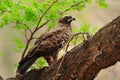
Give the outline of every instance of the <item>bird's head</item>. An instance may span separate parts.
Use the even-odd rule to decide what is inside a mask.
[[[77,20],[74,18],[71,17],[73,16],[66,16],[62,18],[59,20],[59,23],[66,24],[70,24],[73,20]]]

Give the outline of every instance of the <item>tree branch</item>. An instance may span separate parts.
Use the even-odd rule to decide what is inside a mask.
[[[38,30],[44,26],[49,22],[51,21],[49,20],[48,20],[45,22],[36,29]]]
[[[28,30],[31,34],[32,32],[27,24],[20,22],[17,23],[24,25],[27,29],[25,30]]]

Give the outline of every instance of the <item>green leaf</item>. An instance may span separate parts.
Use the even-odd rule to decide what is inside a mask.
[[[16,22],[20,22],[21,20],[21,15],[20,17],[21,14],[19,9],[17,5],[15,5],[11,8],[11,12],[12,20]]]
[[[26,29],[26,25],[25,27],[23,24],[19,24],[14,28],[19,29]]]
[[[54,20],[59,18],[61,16],[56,13],[52,12],[51,12],[49,13],[45,16],[45,19],[50,20]]]
[[[55,27],[56,23],[56,21],[51,21],[48,25],[48,30],[49,30]]]
[[[42,57],[40,57],[36,62],[38,66],[46,66],[47,64],[44,58]]]
[[[97,1],[100,7],[108,9],[106,8],[108,8],[108,4],[104,1],[106,0],[99,0]]]
[[[99,3],[99,6],[107,9],[108,7],[109,6],[105,3]]]
[[[90,24],[86,22],[84,22],[79,31],[82,32],[89,32],[90,30]]]
[[[38,2],[34,2],[33,5],[37,10],[37,12],[40,12],[38,13],[43,14],[47,8],[47,3],[46,2],[42,2],[42,4],[41,4]]]
[[[2,12],[2,13],[6,11],[8,7],[5,5],[0,5],[0,12]]]
[[[94,34],[99,30],[99,27],[98,26],[94,26],[91,30],[92,31],[89,33]]]
[[[11,17],[10,13],[7,13],[7,12],[3,14],[2,19],[5,23],[7,23],[11,21]]]
[[[13,1],[11,0],[5,0],[5,4],[9,7],[12,7],[13,3]]]
[[[80,1],[80,4],[77,6],[73,7],[73,10],[76,10],[80,11],[84,9],[85,7],[85,3],[86,5],[85,1]]]
[[[14,38],[14,40],[13,40],[16,44],[16,48],[14,50],[17,52],[21,52],[21,49],[25,48],[25,44],[21,42],[18,38]]]
[[[24,17],[26,21],[37,21],[39,18],[37,14],[35,9],[30,7],[30,8],[25,9],[25,12]]]

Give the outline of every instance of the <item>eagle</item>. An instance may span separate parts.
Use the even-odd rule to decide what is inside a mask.
[[[58,21],[58,24],[56,28],[55,26],[55,28],[48,31],[47,31],[38,38],[35,43],[33,48],[29,50],[26,56],[21,60],[20,61],[16,71],[16,75],[21,75],[25,73],[29,68],[39,57],[43,57],[47,62],[50,67],[56,60],[57,62],[57,57],[60,50],[68,43],[72,36],[71,26],[71,22],[76,19],[71,16],[66,16],[62,18]]]

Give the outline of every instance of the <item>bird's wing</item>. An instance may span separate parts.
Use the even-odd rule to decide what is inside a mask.
[[[70,35],[70,31],[63,27],[64,28],[57,28],[51,31],[46,32],[46,33],[41,36],[40,37],[36,42],[34,47],[32,49],[29,54],[29,56],[33,56],[37,53],[35,52],[38,52],[43,53],[38,55],[43,55],[49,53],[53,53],[53,52],[58,50],[62,48],[63,45],[64,47],[65,43],[69,40],[71,33]]]
[[[56,27],[52,30],[48,31],[43,34],[36,40],[34,45],[36,45],[47,38],[51,37],[53,34],[53,33],[57,32],[63,28],[59,29],[60,28]]]

